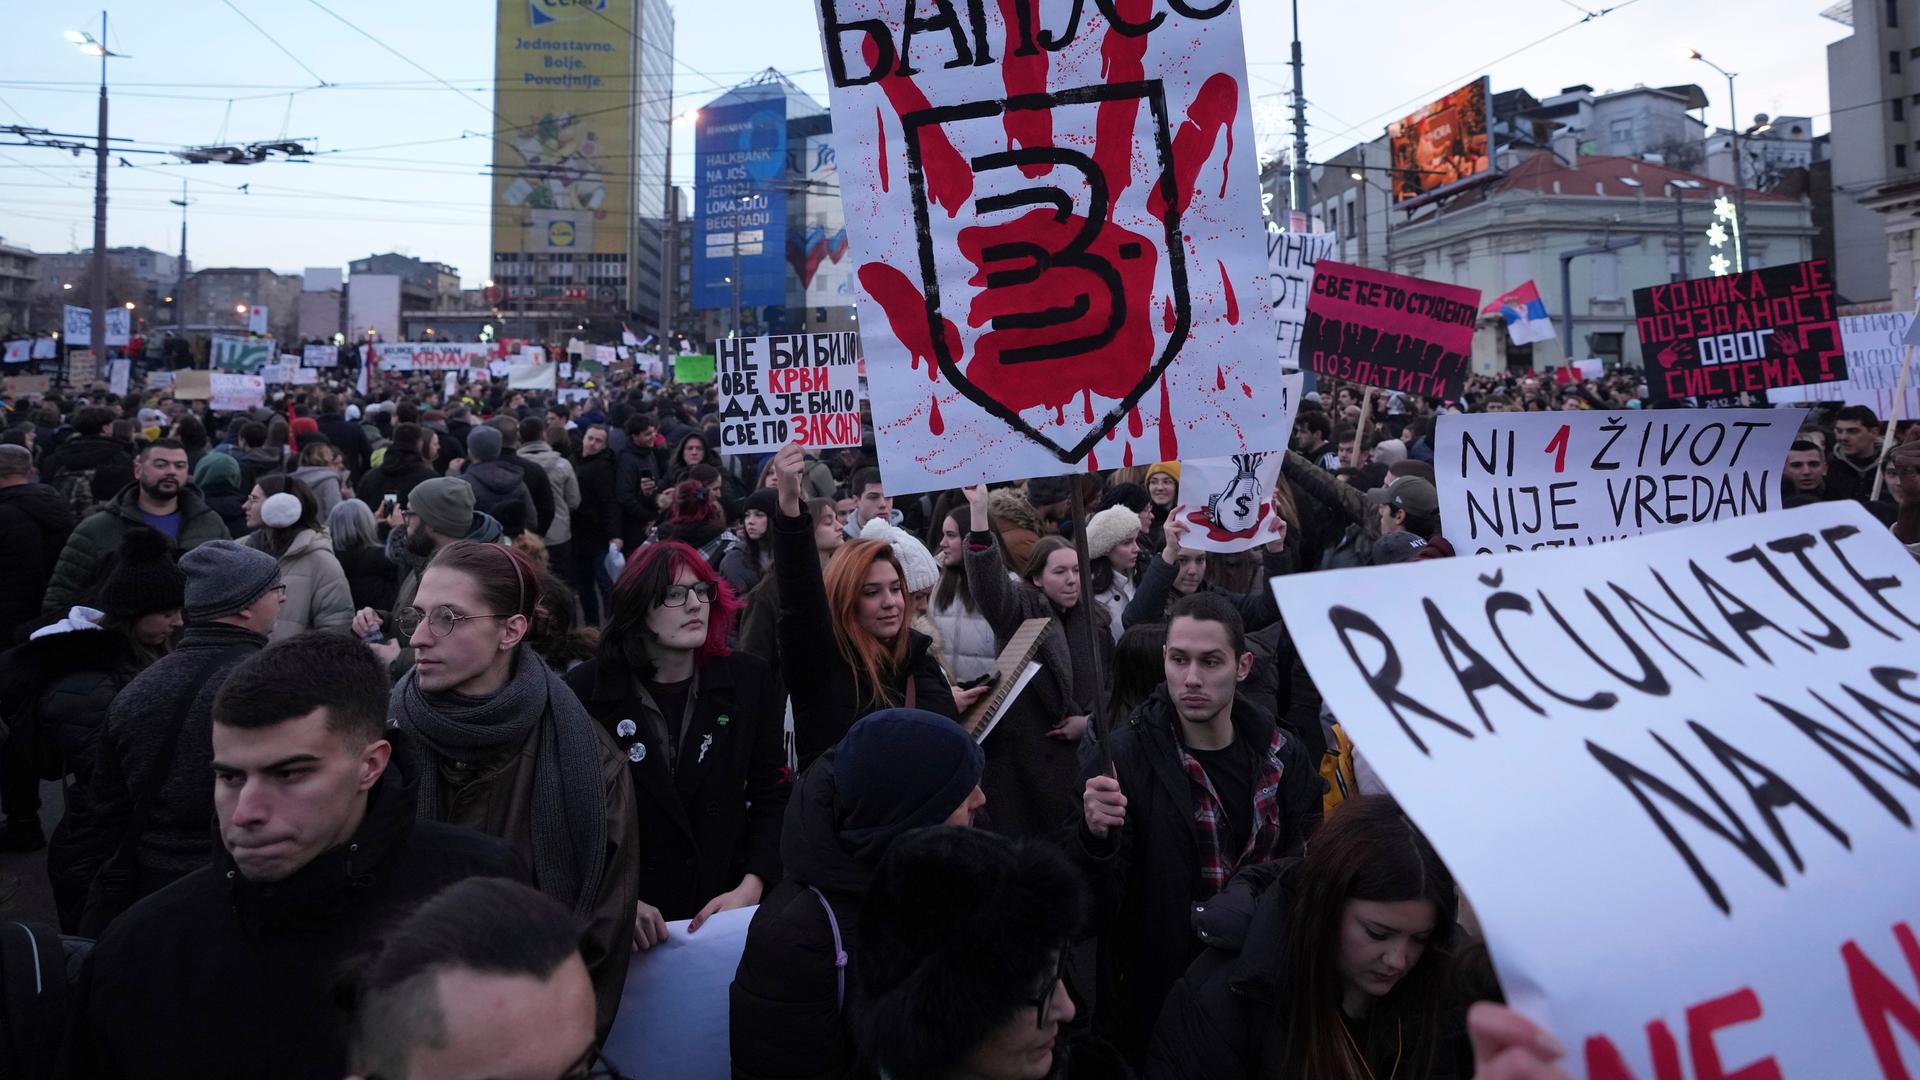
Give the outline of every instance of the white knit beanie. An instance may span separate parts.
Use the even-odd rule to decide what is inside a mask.
[[[1116,546],[1141,531],[1139,513],[1122,504],[1117,504],[1093,515],[1087,522],[1086,533],[1089,560],[1099,558],[1108,554]]]
[[[940,581],[940,567],[924,544],[905,531],[876,516],[862,527],[861,538],[887,542],[902,567],[907,593],[913,594],[934,588]]]

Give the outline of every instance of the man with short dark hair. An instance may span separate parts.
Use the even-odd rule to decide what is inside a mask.
[[[1253,665],[1238,612],[1219,594],[1197,593],[1177,600],[1169,614],[1163,657],[1165,681],[1126,723],[1110,732],[1111,769],[1086,779],[1082,817],[1068,850],[1082,862],[1108,907],[1101,942],[1099,1016],[1095,1023],[1138,1062],[1164,997],[1202,947],[1191,927],[1191,908],[1217,893],[1237,870],[1298,852],[1320,820],[1322,786],[1301,742],[1277,726],[1274,718],[1236,693]]]
[[[1296,417],[1292,438],[1292,449],[1324,468],[1338,467],[1337,449],[1330,440],[1331,424],[1325,412],[1317,408],[1302,408]]]
[[[97,585],[107,557],[118,548],[128,529],[143,524],[161,533],[181,552],[230,535],[222,518],[189,483],[186,451],[177,440],[162,438],[144,447],[135,461],[135,481],[75,527],[61,553],[41,604],[43,614],[64,613]]]
[[[346,1071],[344,1039],[332,996],[334,974],[346,958],[378,941],[390,920],[449,883],[484,875],[526,876],[522,864],[502,841],[472,831],[416,819],[416,782],[392,744],[403,736],[386,725],[388,693],[385,671],[364,646],[340,634],[311,633],[277,643],[235,667],[212,704],[211,772],[197,781],[210,789],[221,847],[213,862],[139,904],[115,921],[89,956],[70,1010],[67,1071],[74,1076],[339,1077]],[[593,1015],[591,988],[586,993],[589,1034]]]
[[[1791,507],[1828,500],[1833,497],[1827,490],[1829,464],[1827,456],[1816,443],[1797,438],[1791,445],[1786,458],[1783,479],[1783,505]]]
[[[42,476],[65,497],[76,520],[82,518],[98,503],[111,498],[132,479],[133,459],[125,444],[111,437],[110,429],[115,419],[114,410],[92,404],[78,409],[72,417],[72,435],[52,448],[42,463]]]
[[[1831,457],[1826,489],[1835,498],[1850,498],[1866,503],[1872,501],[1880,466],[1880,422],[1872,409],[1861,405],[1849,405],[1835,413],[1834,431],[1835,445]]]
[[[381,946],[343,983],[350,1008],[348,1067],[353,1080],[467,1080],[474,1077],[581,1077],[602,1075],[595,1039],[595,997],[579,946],[579,930],[563,907],[534,889],[500,878],[474,878],[449,886],[384,935]]]
[[[621,509],[621,519],[618,533],[628,550],[637,550],[661,513],[656,497],[666,475],[663,452],[660,447],[657,421],[650,413],[635,413],[626,419],[623,430],[628,439],[617,455],[615,487],[617,499]]]
[[[878,518],[895,525],[900,524],[900,516],[893,508],[893,501],[885,492],[879,468],[869,466],[856,470],[847,488],[855,500],[854,509],[843,529],[849,538],[859,538],[866,522]]]
[[[608,428],[603,424],[587,425],[581,435],[581,456],[575,471],[580,503],[571,515],[572,549],[570,560],[555,569],[566,575],[580,601],[584,623],[598,627],[601,614],[599,570],[611,543],[624,547],[621,531],[621,509],[616,495],[617,467],[614,455],[608,449]]]

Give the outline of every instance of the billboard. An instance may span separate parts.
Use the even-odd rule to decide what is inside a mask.
[[[738,301],[743,310],[786,303],[786,187],[787,127],[785,94],[777,91],[768,98],[706,107],[698,113],[695,135],[695,210],[693,226],[693,304],[698,309],[728,309],[735,303],[735,283],[730,280],[738,273]]]
[[[500,0],[497,25],[492,242],[494,252],[546,255],[626,254],[632,166],[630,131],[632,72],[632,4],[627,0]]]
[[[1387,127],[1391,165],[1392,198],[1396,204],[1426,198],[1486,173],[1491,165],[1489,130],[1491,126],[1489,80],[1485,76],[1444,96]]]
[[[855,302],[851,260],[844,212],[840,196],[837,160],[830,133],[807,136],[801,144],[792,149],[790,175],[805,195],[803,217],[788,224],[786,257],[804,291],[806,307],[845,307]]]

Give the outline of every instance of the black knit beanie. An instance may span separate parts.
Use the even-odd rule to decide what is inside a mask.
[[[185,577],[175,564],[171,544],[164,535],[149,527],[139,526],[129,530],[116,553],[113,566],[96,592],[94,605],[109,616],[128,621],[153,613],[179,610],[184,606]]]

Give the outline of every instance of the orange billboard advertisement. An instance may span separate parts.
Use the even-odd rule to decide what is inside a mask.
[[[1446,95],[1387,127],[1388,141],[1393,170],[1391,178],[1394,203],[1426,198],[1486,173],[1490,167],[1489,81],[1484,77]]]

